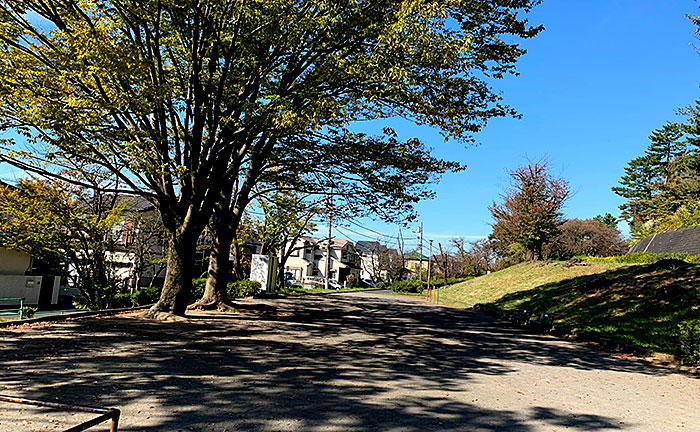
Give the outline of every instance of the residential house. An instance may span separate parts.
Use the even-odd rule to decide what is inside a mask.
[[[326,278],[326,255],[327,243],[325,239],[310,237],[300,237],[296,242],[293,250],[285,264],[285,271],[291,274],[297,281],[301,281],[306,277],[313,276]],[[360,275],[360,257],[354,245],[350,241],[342,239],[333,239],[331,245],[330,279],[334,279],[341,283],[345,282],[348,276],[352,274],[359,279]]]
[[[406,253],[403,255],[404,263],[405,268],[415,275],[419,275],[421,268],[425,271],[428,265],[429,257],[423,255],[417,251]]]
[[[386,281],[398,276],[400,278],[402,271],[401,257],[397,250],[391,249],[377,241],[358,241],[355,246],[360,256],[361,264],[361,278],[375,281],[382,280]],[[390,272],[399,274],[390,274]]]
[[[37,274],[33,268],[33,258],[27,253],[0,247],[0,298],[24,298],[24,305],[47,307],[58,302],[60,286],[60,278],[56,276]],[[0,301],[0,307],[18,303],[15,301]]]

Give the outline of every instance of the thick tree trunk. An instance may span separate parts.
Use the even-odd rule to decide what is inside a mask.
[[[178,238],[171,238],[168,250],[166,273],[163,289],[159,300],[149,311],[146,316],[153,318],[159,318],[160,313],[174,314],[172,315],[184,316],[187,304],[188,295],[191,291],[192,285],[193,258],[196,247],[196,240],[197,236],[189,235]]]
[[[227,294],[227,289],[228,277],[231,271],[231,267],[229,259],[234,230],[232,222],[232,218],[226,201],[225,207],[218,204],[215,210],[213,219],[214,231],[215,235],[210,255],[207,279],[203,296],[187,309],[215,309],[223,311],[235,309]]]

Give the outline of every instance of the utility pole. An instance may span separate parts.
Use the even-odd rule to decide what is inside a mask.
[[[443,266],[444,264],[443,270],[444,270],[442,275],[445,280],[445,284],[442,286],[447,286],[447,255],[443,254],[442,251],[442,243],[438,243],[438,246],[440,246],[440,255],[442,258]]]
[[[399,276],[403,276],[403,270],[405,267],[405,261],[403,245],[403,239],[400,227],[399,228],[397,239],[400,257],[401,257],[401,268]]]
[[[432,248],[433,240],[429,240],[429,258],[428,262],[427,283],[427,299],[429,299],[431,287],[431,283],[432,257]]]
[[[423,249],[423,223],[421,222],[419,230],[420,230],[419,244],[420,246],[419,251],[420,249],[419,264],[419,281],[422,281],[422,277],[423,263],[422,265],[423,257],[423,253],[422,255]]]
[[[328,290],[330,289],[329,281],[330,277],[331,247],[332,241],[332,234],[331,229],[333,216],[332,211],[332,186],[331,191],[329,196],[328,209],[328,233],[327,244],[325,272],[325,289]]]

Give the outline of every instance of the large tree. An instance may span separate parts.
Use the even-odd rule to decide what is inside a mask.
[[[506,249],[514,244],[518,244],[526,249],[526,259],[533,261],[539,260],[542,256],[542,248],[551,239],[558,234],[558,228],[564,221],[562,211],[563,204],[569,195],[568,183],[565,179],[556,177],[550,172],[546,162],[533,162],[526,166],[510,171],[511,184],[502,197],[503,202],[499,204],[493,203],[489,209],[494,220],[492,225],[493,231],[490,237],[491,241],[502,243]]]
[[[165,287],[152,312],[183,313],[192,277],[192,258],[197,239],[217,207],[216,225],[221,225],[220,255],[227,254],[226,242],[251,198],[249,194],[264,172],[293,152],[295,143],[309,141],[334,155],[352,147],[354,155],[376,162],[388,146],[399,160],[390,169],[390,179],[408,171],[413,164],[423,166],[422,173],[431,172],[426,148],[380,137],[368,144],[367,137],[348,134],[347,125],[353,121],[398,116],[439,128],[446,136],[465,140],[491,117],[514,114],[486,82],[514,71],[515,61],[525,51],[512,41],[512,35],[529,38],[540,32],[519,15],[539,2],[535,0],[454,0],[448,1],[390,0],[347,1],[329,0],[178,0],[173,2],[124,0],[0,0],[0,129],[6,131],[2,159],[27,170],[55,176],[65,160],[105,168],[120,178],[115,190],[140,194],[155,202],[170,237]],[[368,179],[352,176],[353,181],[371,185],[376,178],[370,174]],[[456,167],[438,163],[436,172]]]

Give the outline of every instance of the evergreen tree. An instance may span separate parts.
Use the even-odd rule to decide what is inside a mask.
[[[648,155],[644,155],[636,158],[629,162],[620,181],[621,186],[613,187],[612,190],[618,195],[628,200],[620,206],[621,214],[621,218],[630,220],[630,224],[641,223],[648,220],[653,208],[653,204],[652,200],[656,191],[655,186],[656,180],[658,176],[658,167],[654,165],[654,159]]]
[[[650,158],[650,162],[657,174],[658,180],[664,184],[668,183],[669,179],[674,174],[673,169],[676,158],[687,153],[687,141],[683,139],[684,134],[682,130],[683,126],[677,123],[666,123],[664,126],[653,131],[649,138],[650,144],[645,153]]]

